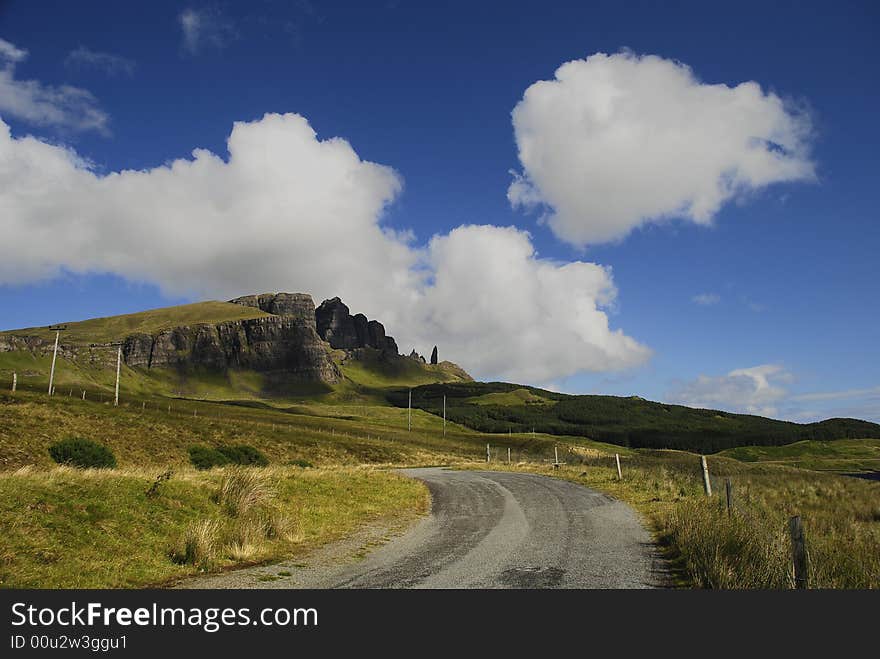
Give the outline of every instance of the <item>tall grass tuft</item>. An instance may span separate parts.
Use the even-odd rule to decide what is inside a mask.
[[[219,490],[216,496],[217,502],[230,517],[240,517],[245,515],[259,507],[268,503],[272,495],[272,491],[265,478],[255,469],[237,467],[230,469],[223,475]]]
[[[213,564],[216,558],[220,528],[220,523],[216,520],[202,520],[191,523],[185,531],[179,543],[171,552],[171,558],[176,563],[184,565],[192,565],[204,569],[209,569]]]

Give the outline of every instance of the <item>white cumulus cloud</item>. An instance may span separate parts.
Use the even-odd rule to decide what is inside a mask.
[[[16,75],[16,66],[27,58],[28,52],[0,38],[0,116],[11,116],[38,126],[49,126],[79,131],[93,130],[106,134],[109,117],[99,106],[95,97],[87,90],[67,85],[55,86],[47,85],[35,80],[21,80]]]
[[[560,263],[537,257],[527,232],[492,226],[463,226],[418,247],[408,232],[396,232],[382,224],[383,211],[402,190],[402,178],[389,167],[362,160],[345,139],[319,139],[303,116],[268,114],[258,121],[235,123],[227,141],[228,157],[200,149],[157,168],[99,175],[73,151],[29,137],[18,137],[0,120],[0,232],[0,283],[21,283],[53,277],[60,272],[112,272],[133,280],[153,282],[169,293],[225,299],[241,294],[282,290],[309,292],[319,301],[339,294],[353,310],[381,320],[403,349],[426,352],[437,343],[442,357],[459,362],[478,376],[518,378],[536,383],[586,370],[615,370],[637,365],[649,357],[649,349],[610,326],[606,308],[616,296],[610,271],[593,263]]]
[[[417,322],[408,326],[409,332],[422,345],[454,346],[454,355],[464,364],[478,364],[481,373],[509,379],[542,383],[582,371],[606,371],[639,365],[650,357],[650,350],[618,330],[611,330],[605,308],[615,300],[616,290],[609,270],[593,263],[573,262],[564,264],[538,258],[528,234],[511,227],[481,226],[462,226],[429,241],[426,261],[434,280],[419,295]]]
[[[792,382],[792,375],[780,364],[764,364],[748,368],[736,369],[723,376],[711,376],[701,375],[693,381],[681,383],[667,395],[668,401],[696,407],[715,409],[773,417],[779,414],[778,404],[788,396],[788,389],[782,385]]]
[[[511,184],[507,195],[514,207],[545,207],[548,224],[558,237],[578,246],[620,239],[642,224],[678,217],[707,226],[725,202],[742,194],[777,182],[813,180],[815,175],[809,152],[812,131],[809,117],[751,81],[734,86],[701,82],[687,65],[655,56],[641,56],[624,52],[612,55],[597,53],[583,60],[568,61],[557,69],[554,80],[536,82],[528,88],[512,114],[522,171]]]

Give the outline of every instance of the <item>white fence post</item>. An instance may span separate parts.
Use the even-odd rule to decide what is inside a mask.
[[[707,461],[705,456],[701,456],[702,474],[703,472],[704,489],[707,496],[711,496],[712,492],[710,479]]]
[[[56,337],[54,347],[53,355],[50,372],[50,378],[49,383],[48,392],[51,397],[54,391],[53,382],[54,384],[54,374],[55,370],[58,347],[60,335],[60,331],[56,331]]]
[[[119,400],[119,383],[120,379],[121,359],[121,346],[118,347],[117,359],[116,378],[115,387],[114,406],[118,406]]]

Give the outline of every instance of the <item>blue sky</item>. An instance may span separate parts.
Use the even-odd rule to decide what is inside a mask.
[[[425,352],[437,341],[446,356],[483,375],[549,385],[573,392],[611,393],[808,420],[837,414],[880,421],[880,350],[877,255],[877,8],[874,3],[443,3],[440,7],[415,2],[88,3],[0,2],[0,39],[17,50],[7,50],[0,114],[15,141],[29,135],[75,155],[96,182],[90,198],[52,197],[65,188],[56,178],[0,178],[7,191],[31,186],[58,205],[49,209],[17,196],[0,222],[0,254],[19,265],[0,270],[0,329],[127,312],[220,295],[257,292],[247,287],[338,294]],[[152,221],[104,192],[100,179],[124,170],[152,171],[175,159],[192,159],[193,148],[228,159],[227,144],[234,122],[255,122],[244,147],[268,153],[261,139],[286,145],[282,133],[270,132],[265,113],[299,113],[322,140],[338,136],[356,153],[356,163],[338,156],[347,175],[368,181],[338,209],[339,187],[307,206],[288,207],[262,186],[250,205],[205,220],[211,237],[171,235],[145,246],[139,263],[123,225]],[[707,179],[686,162],[724,150],[719,144],[740,119],[731,94],[699,105],[687,100],[710,85],[760,84],[755,126],[772,112],[776,127],[791,119],[808,125],[782,147],[799,175],[777,163],[721,201],[709,214],[667,212],[646,180],[693,180],[693,188],[704,191]],[[614,84],[630,85],[627,71],[642,71],[654,55],[662,68],[641,81],[692,70],[680,93],[632,85],[651,109],[651,94],[696,116],[680,126],[667,117],[638,116],[644,131],[637,151],[601,151],[602,134],[578,135],[578,93],[590,103],[592,74],[622,76]],[[324,212],[347,216],[359,227],[309,273],[331,263],[346,274],[312,283],[295,264],[333,244],[316,227]],[[20,231],[77,208],[76,236],[96,231],[75,259]],[[585,83],[530,105],[517,132],[510,116],[526,91],[572,60]],[[267,256],[264,274],[224,263],[249,230],[272,239],[266,250],[290,243],[291,258]],[[177,218],[170,230],[217,204],[225,173],[201,186],[176,208],[174,193],[155,211]],[[527,162],[518,150],[529,136],[552,145],[554,125],[572,119],[570,152],[561,163]],[[502,341],[503,308],[535,307],[535,337]],[[542,202],[535,208],[510,203],[511,170],[529,177]],[[505,264],[525,244],[536,253],[513,260],[518,284],[507,287],[473,260]],[[723,118],[686,137],[696,154],[669,147],[664,134],[680,127],[686,134],[706,113]],[[636,200],[648,211],[614,222],[613,236],[595,228],[616,212],[617,202]],[[381,283],[359,288],[384,263],[400,286],[383,298]],[[717,165],[723,181],[732,168],[747,169],[741,147]],[[168,254],[199,242],[197,263],[184,266]],[[586,316],[566,315],[565,288],[587,309]],[[270,197],[280,226],[256,220]],[[410,319],[392,300],[408,299],[425,317]],[[477,336],[461,310],[483,322],[490,336]],[[471,290],[483,288],[500,309],[484,308]],[[519,231],[455,231],[457,226],[514,227]],[[115,217],[113,225],[89,224],[90,213]],[[375,226],[406,233],[383,243]],[[590,176],[595,162],[610,162],[607,175]],[[378,163],[395,171],[396,183],[367,163]],[[130,205],[150,206],[152,186]],[[576,272],[564,270],[564,263],[599,264]],[[299,166],[282,154],[272,168]],[[613,301],[597,289],[613,280]],[[556,184],[573,171],[575,187]],[[769,108],[773,94],[786,109]],[[256,244],[249,263],[262,260]]]

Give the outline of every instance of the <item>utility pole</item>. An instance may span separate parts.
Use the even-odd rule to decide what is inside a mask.
[[[56,331],[56,339],[55,339],[53,355],[51,366],[49,383],[48,390],[48,394],[51,396],[53,392],[54,375],[58,348],[60,335],[60,331]]]
[[[446,434],[446,395],[443,395],[443,435],[445,438]]]
[[[411,407],[412,391],[410,388],[408,396],[408,413],[407,417],[408,423],[408,432],[411,432]]]
[[[118,406],[119,400],[119,383],[120,379],[121,359],[122,355],[121,350],[121,344],[118,348],[117,359],[116,377],[115,388],[115,393],[114,406]]]

